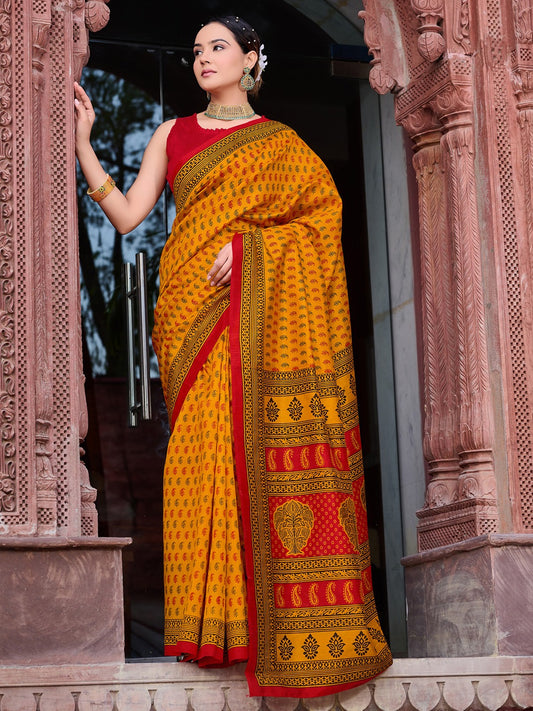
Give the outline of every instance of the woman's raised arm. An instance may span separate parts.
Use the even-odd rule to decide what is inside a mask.
[[[141,223],[154,207],[163,190],[166,178],[167,166],[166,141],[174,121],[170,120],[160,125],[156,130],[146,148],[138,175],[125,195],[116,187],[98,203],[116,229],[123,234],[130,232]],[[82,171],[87,181],[90,191],[96,191],[106,183],[107,177],[90,143],[90,136],[95,114],[91,101],[81,86],[75,82],[76,140],[76,154]]]

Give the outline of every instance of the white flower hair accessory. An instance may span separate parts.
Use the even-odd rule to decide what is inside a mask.
[[[258,80],[266,67],[268,63],[266,54],[264,54],[264,44],[261,44],[259,51],[258,62],[259,67],[259,71],[257,77]]]

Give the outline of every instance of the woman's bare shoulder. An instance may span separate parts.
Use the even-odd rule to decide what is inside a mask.
[[[165,121],[158,126],[154,132],[153,137],[162,140],[166,140],[176,121],[176,118]]]

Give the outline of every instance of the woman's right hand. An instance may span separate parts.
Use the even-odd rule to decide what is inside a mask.
[[[75,97],[74,101],[75,109],[76,144],[81,143],[85,141],[89,142],[91,131],[95,118],[95,113],[92,103],[84,89],[76,82],[74,82],[74,89]]]
[[[222,286],[230,283],[231,281],[233,257],[233,246],[231,241],[221,248],[208,274],[207,279],[211,286]]]

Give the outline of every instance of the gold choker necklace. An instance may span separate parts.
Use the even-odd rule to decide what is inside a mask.
[[[242,105],[229,106],[225,105],[217,104],[210,102],[204,113],[206,117],[228,121],[252,118],[255,114],[255,112],[249,103]]]

